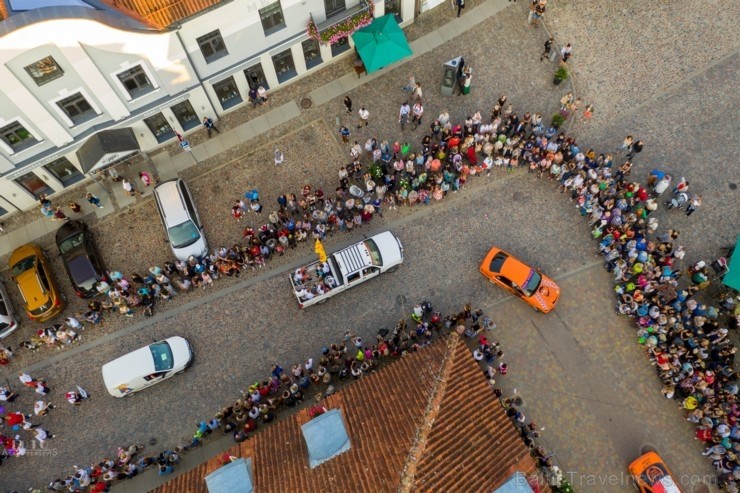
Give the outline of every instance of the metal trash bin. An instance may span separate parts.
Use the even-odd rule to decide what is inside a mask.
[[[444,63],[444,69],[443,78],[440,91],[442,96],[450,96],[453,94],[454,88],[457,83],[457,75],[462,58],[461,56]]]

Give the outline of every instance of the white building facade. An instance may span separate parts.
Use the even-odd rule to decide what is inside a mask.
[[[203,117],[214,118],[249,104],[249,89],[261,85],[271,91],[352,52],[351,39],[329,46],[309,38],[306,28],[311,17],[322,30],[348,17],[373,11],[376,17],[392,12],[402,26],[412,22],[418,7],[417,0],[380,0],[371,6],[360,0],[241,0],[221,2],[162,29],[155,29],[138,19],[105,9],[105,5],[88,0],[78,0],[74,5],[47,7],[8,15],[0,24],[0,78],[3,82],[0,94],[0,216],[34,207],[40,194],[52,195],[83,183],[94,169],[86,169],[76,151],[97,132],[127,128],[132,131],[142,151],[147,152],[176,141],[177,137],[201,128]],[[126,153],[111,153],[94,167],[100,168],[126,157]]]

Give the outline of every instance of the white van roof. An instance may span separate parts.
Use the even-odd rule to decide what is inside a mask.
[[[110,389],[116,388],[122,384],[128,384],[131,376],[135,374],[142,375],[147,375],[155,372],[154,359],[151,351],[148,345],[144,347],[127,354],[103,365],[102,370],[103,377],[106,387]]]

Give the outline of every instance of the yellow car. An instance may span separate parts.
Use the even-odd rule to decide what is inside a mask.
[[[677,482],[659,455],[651,451],[634,460],[628,467],[628,471],[632,476],[640,493],[681,493]]]
[[[24,301],[26,312],[29,318],[38,322],[44,322],[58,315],[64,309],[65,304],[51,274],[49,265],[42,251],[37,245],[30,243],[18,248],[12,252],[9,261],[12,277]]]
[[[511,255],[493,246],[483,261],[480,267],[480,272],[493,283],[501,287],[526,302],[536,310],[547,314],[553,309],[560,295],[560,289],[554,281],[537,270],[530,267]]]

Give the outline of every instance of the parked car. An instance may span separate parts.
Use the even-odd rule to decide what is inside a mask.
[[[197,211],[191,194],[183,179],[178,178],[160,183],[154,190],[155,201],[173,253],[178,260],[187,261],[190,256],[201,258],[208,253],[207,241],[204,235],[203,226]]]
[[[56,232],[56,242],[64,267],[78,297],[87,298],[97,295],[96,284],[100,281],[107,281],[106,270],[94,242],[92,233],[85,222],[73,220],[63,224]]]
[[[526,302],[536,310],[547,313],[554,309],[560,295],[560,289],[556,283],[537,269],[533,269],[518,259],[500,249],[493,247],[482,262],[480,268],[481,273],[491,281]]]
[[[632,462],[628,467],[629,472],[635,480],[635,485],[640,493],[681,493],[678,483],[666,465],[657,453],[650,451],[641,456]]]
[[[19,327],[20,321],[13,309],[10,299],[3,283],[0,281],[0,339],[4,338],[11,334]]]
[[[154,343],[129,353],[103,365],[102,370],[105,387],[112,396],[120,398],[153,385],[184,371],[193,363],[193,353],[189,343],[184,337],[176,336]]]
[[[40,247],[35,244],[29,243],[18,248],[11,253],[9,261],[12,276],[24,301],[26,312],[29,318],[38,322],[44,322],[58,315],[65,308],[65,302],[55,283],[47,260]]]

